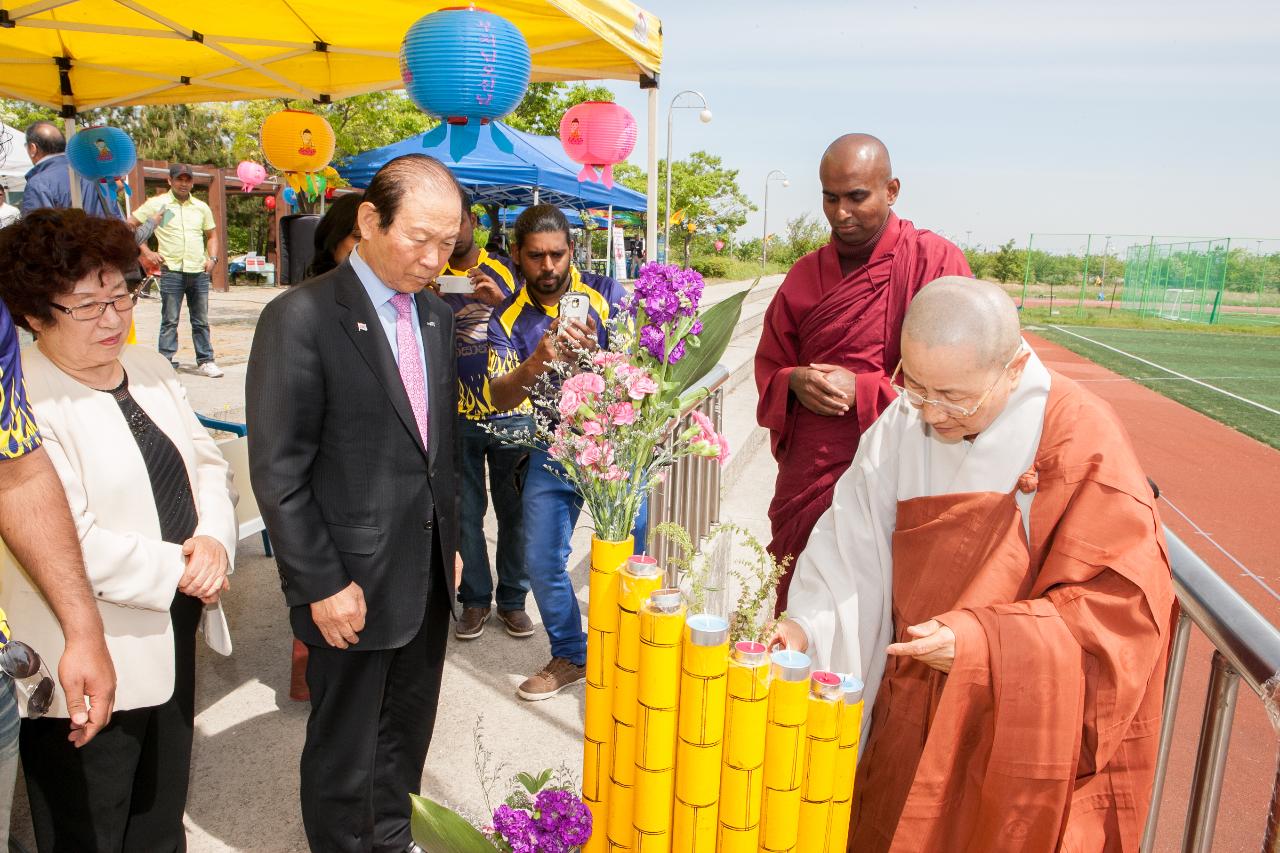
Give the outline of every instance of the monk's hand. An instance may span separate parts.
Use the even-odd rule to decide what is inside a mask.
[[[328,644],[339,649],[346,649],[350,645],[358,643],[358,633],[364,629],[367,610],[362,590],[358,584],[352,582],[337,593],[325,599],[311,603],[310,608],[312,619]]]
[[[845,368],[835,365],[819,363],[813,363],[809,367],[821,372],[826,380],[834,387],[844,395],[851,409],[856,407],[855,399],[856,387],[856,377],[853,372]]]
[[[802,405],[819,415],[830,416],[841,416],[849,411],[853,403],[853,394],[847,395],[833,382],[829,379],[828,374],[814,365],[797,367],[791,373],[789,382],[790,388]]]
[[[909,642],[890,644],[886,650],[889,655],[908,656],[935,669],[945,673],[950,671],[955,656],[955,635],[951,629],[934,619],[923,623],[907,627],[906,631],[913,639]]]
[[[776,621],[769,630],[766,645],[767,649],[782,648],[802,652],[808,651],[808,638],[806,633],[795,621],[785,618]]]

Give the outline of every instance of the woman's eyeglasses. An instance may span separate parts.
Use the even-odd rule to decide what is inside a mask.
[[[133,310],[140,295],[136,292],[122,295],[112,300],[90,302],[72,307],[67,307],[51,301],[49,306],[59,310],[78,321],[91,321],[96,320],[102,316],[108,306],[114,307],[118,314],[124,314]]]
[[[0,626],[0,669],[17,682],[43,675],[35,687],[28,692],[27,701],[27,717],[33,719],[44,715],[51,706],[55,684],[39,654],[26,644],[12,639],[7,621],[1,621]]]

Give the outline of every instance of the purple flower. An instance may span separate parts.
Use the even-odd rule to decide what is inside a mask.
[[[684,340],[681,340],[676,343],[667,359],[667,363],[674,364],[680,361],[686,353],[686,345]]]
[[[513,853],[537,853],[532,837],[534,826],[533,818],[524,810],[514,809],[504,803],[494,811],[493,819],[494,827],[502,838],[512,849]]]
[[[665,355],[665,333],[660,327],[653,325],[646,325],[640,330],[639,341],[640,345],[656,359],[661,362]]]
[[[692,336],[697,336],[703,331],[703,324],[701,320],[695,320],[690,329],[688,334]]]
[[[651,322],[666,323],[678,314],[691,317],[695,315],[703,292],[704,283],[700,274],[693,270],[685,270],[673,265],[662,265],[651,263],[642,267],[635,286],[635,308],[643,308]]]
[[[536,830],[544,846],[538,849],[547,853],[555,853],[585,844],[591,835],[591,813],[578,797],[569,791],[558,789],[545,789],[537,794],[536,805],[539,812]],[[548,844],[553,837],[559,846]]]

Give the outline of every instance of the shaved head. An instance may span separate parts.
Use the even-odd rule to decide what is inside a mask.
[[[868,134],[854,133],[840,136],[828,146],[820,162],[819,176],[822,189],[823,211],[831,226],[836,240],[848,247],[864,247],[879,237],[888,220],[891,206],[895,203],[900,187],[899,181],[894,177],[888,150],[879,139]]]
[[[892,176],[892,167],[888,150],[882,141],[876,137],[866,133],[850,133],[839,137],[830,144],[824,153],[820,165],[820,173],[825,169],[834,169],[841,172],[853,169],[864,171],[887,182]]]
[[[948,276],[934,280],[919,291],[910,304],[903,325],[903,337],[927,348],[967,348],[973,351],[975,368],[1000,368],[1020,344],[1020,324],[1016,306],[1001,287],[987,282],[956,276]]]

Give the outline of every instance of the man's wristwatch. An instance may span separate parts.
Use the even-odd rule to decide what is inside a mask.
[[[208,256],[207,260],[215,264],[217,263],[218,259],[216,256]]]

